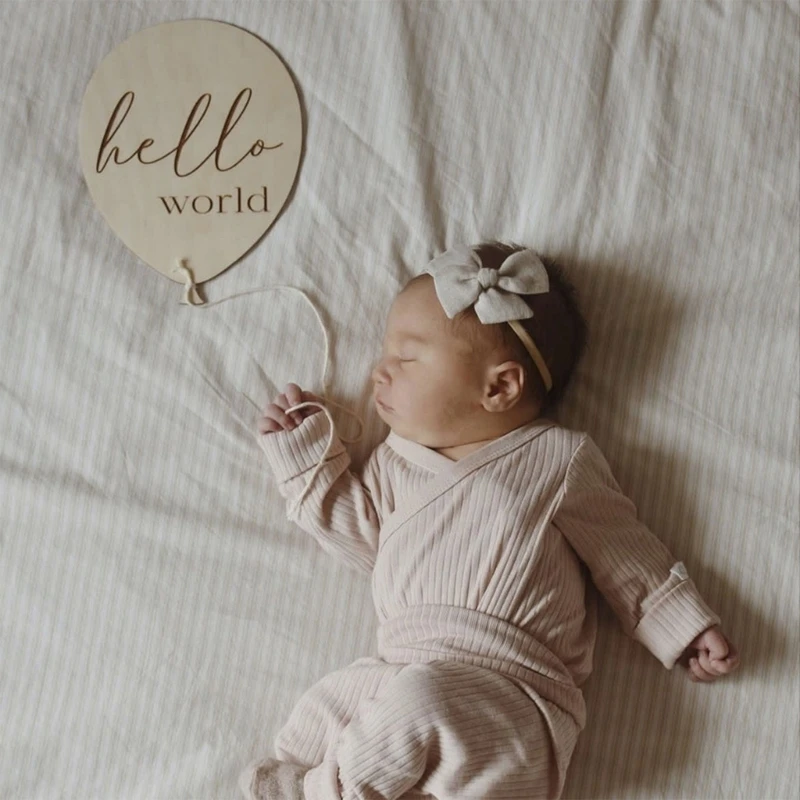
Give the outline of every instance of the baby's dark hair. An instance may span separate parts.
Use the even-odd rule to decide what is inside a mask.
[[[539,254],[549,276],[549,293],[520,295],[535,314],[531,317],[519,321],[534,341],[549,369],[554,384],[548,393],[539,372],[519,338],[508,323],[481,324],[472,306],[453,317],[454,330],[462,329],[469,318],[467,335],[477,347],[477,336],[485,343],[489,335],[494,347],[505,346],[515,354],[515,359],[524,367],[526,388],[525,399],[541,405],[540,413],[545,414],[554,409],[560,402],[577,365],[587,346],[587,325],[579,307],[577,290],[567,277],[562,267],[552,259]],[[526,248],[522,245],[493,240],[473,246],[485,268],[498,269],[508,256]]]

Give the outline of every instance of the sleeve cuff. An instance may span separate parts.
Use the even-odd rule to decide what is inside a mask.
[[[278,482],[282,483],[313,468],[320,462],[332,435],[333,439],[326,460],[330,460],[346,452],[343,444],[336,433],[327,415],[322,411],[305,418],[297,428],[264,434],[259,437],[259,443]]]
[[[641,620],[633,632],[632,636],[654,654],[667,669],[672,669],[675,663],[685,650],[698,635],[710,627],[721,623],[721,619],[705,602],[691,579],[687,579],[678,584],[653,607]]]

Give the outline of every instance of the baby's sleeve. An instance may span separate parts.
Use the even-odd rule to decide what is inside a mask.
[[[370,572],[374,566],[382,521],[379,500],[375,495],[380,489],[378,447],[368,458],[361,478],[349,469],[351,460],[342,442],[334,432],[331,447],[306,494],[293,513],[286,516],[313,536],[325,551],[337,556],[353,568]],[[324,453],[330,438],[330,424],[326,414],[318,413],[305,418],[297,428],[260,436],[259,443],[266,456],[277,483],[278,490],[291,506],[303,492]]]
[[[588,435],[584,435],[570,460],[560,502],[552,521],[589,569],[594,583],[617,615],[625,632],[643,645],[670,670],[696,636],[711,626],[720,623],[720,618],[703,600],[682,562],[678,562],[665,546],[637,517],[634,503],[623,494],[600,450]]]

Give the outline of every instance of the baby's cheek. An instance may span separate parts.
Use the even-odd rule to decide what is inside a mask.
[[[423,416],[429,419],[436,420],[440,417],[442,407],[446,404],[446,400],[448,396],[449,388],[444,384],[433,377],[429,375],[428,380],[424,381],[419,384],[415,393],[414,402],[415,406]]]

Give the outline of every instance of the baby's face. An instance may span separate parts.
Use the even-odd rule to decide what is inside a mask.
[[[437,298],[432,277],[427,277],[410,285],[395,299],[388,316],[381,359],[372,372],[373,394],[379,415],[398,435],[432,448],[456,446],[471,440],[473,415],[482,393],[484,374],[481,365],[471,353],[469,345],[451,332],[448,320]]]

